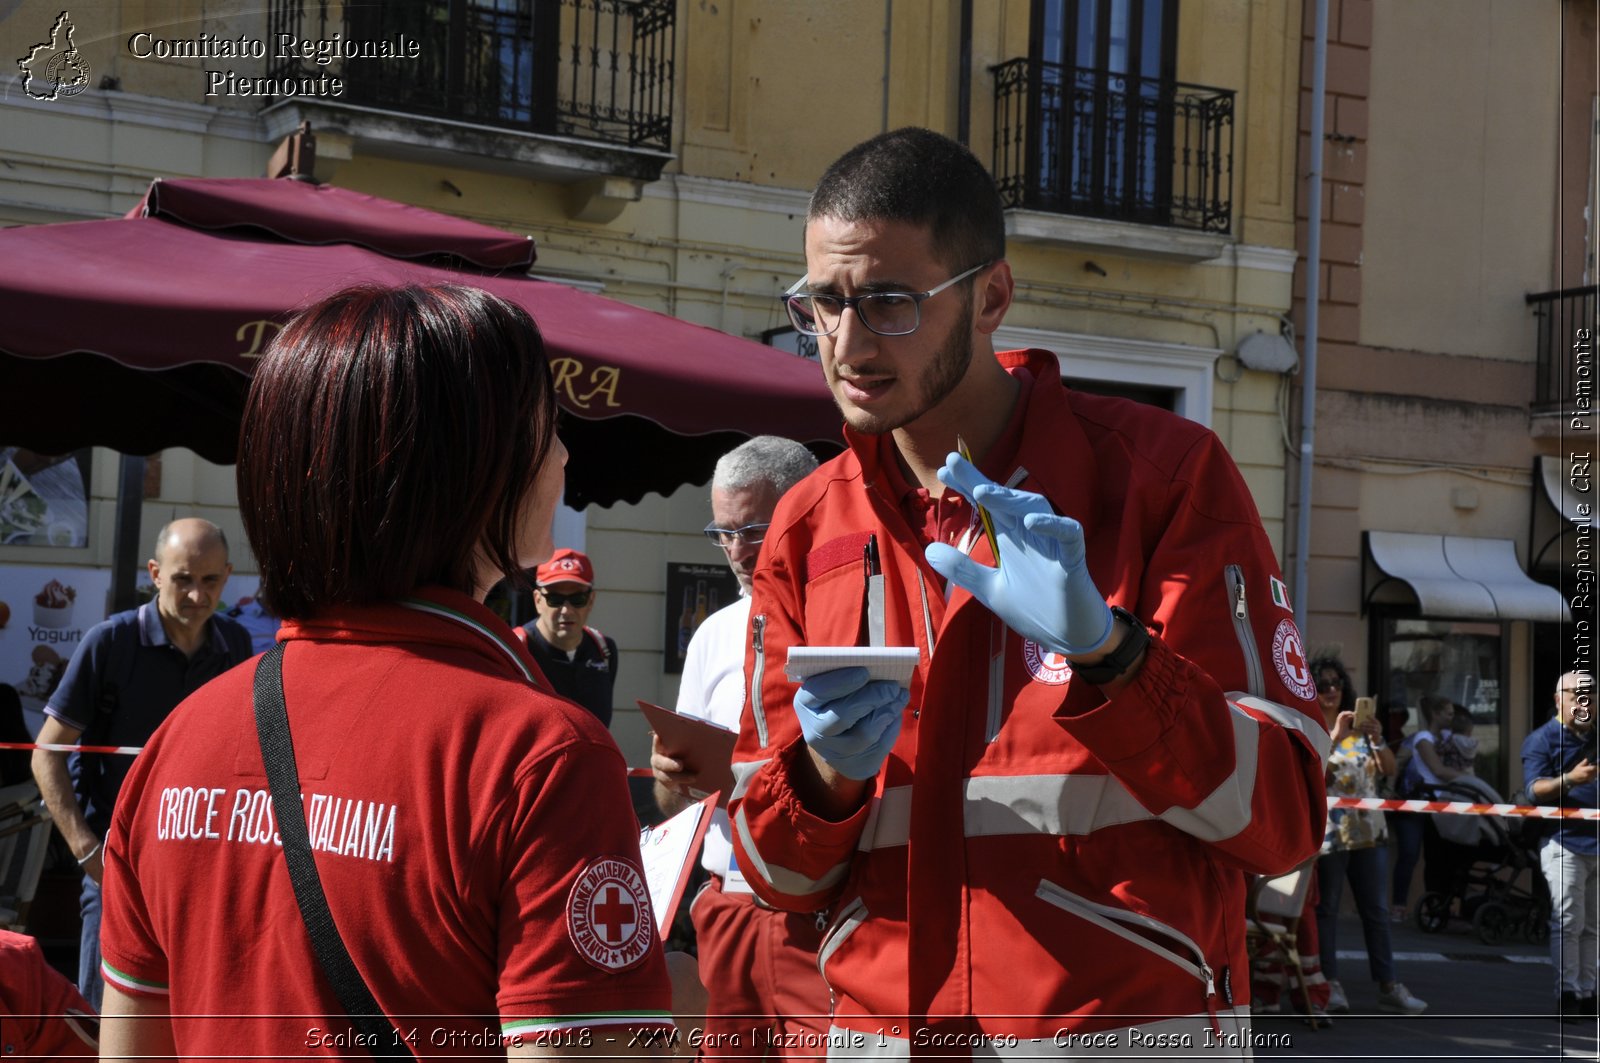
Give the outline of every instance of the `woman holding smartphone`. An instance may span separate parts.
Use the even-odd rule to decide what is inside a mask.
[[[1345,882],[1349,882],[1363,927],[1370,973],[1378,988],[1377,1006],[1380,1010],[1405,1014],[1419,1014],[1428,1007],[1395,978],[1385,892],[1387,881],[1387,830],[1382,812],[1362,809],[1333,809],[1329,814],[1318,869],[1320,897],[1316,908],[1323,971],[1330,984],[1329,1012],[1350,1011],[1349,1000],[1338,978],[1337,923]],[[1358,722],[1353,688],[1347,670],[1337,657],[1320,657],[1310,664],[1330,735],[1332,749],[1326,767],[1327,795],[1370,798],[1379,797],[1379,779],[1395,772],[1394,756],[1382,740],[1382,726],[1370,711]]]

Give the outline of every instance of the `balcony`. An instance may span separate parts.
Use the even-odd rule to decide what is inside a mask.
[[[1576,413],[1590,414],[1594,409],[1596,382],[1595,358],[1597,294],[1600,286],[1591,286],[1526,295],[1525,302],[1531,307],[1535,320],[1536,354],[1536,390],[1530,412],[1537,418],[1543,416],[1569,417]]]
[[[1101,226],[1057,225],[1065,242],[1093,244],[1193,260],[1218,255],[1231,234],[1232,209],[1234,91],[1017,58],[990,68],[995,80],[994,173],[1007,211],[1101,220]],[[1033,228],[1042,233],[1050,227],[1035,217]]]
[[[274,60],[267,76],[287,79],[339,77],[345,88],[338,98],[281,97],[269,111],[275,133],[309,117],[321,138],[345,134],[382,154],[445,161],[451,156],[477,156],[489,170],[522,164],[539,176],[571,183],[588,179],[654,180],[671,154],[676,0],[432,0],[387,4],[340,3],[335,0],[271,0],[268,31],[275,42],[285,33],[310,44],[341,38],[343,45],[326,63],[303,52]],[[377,58],[348,54],[362,44],[399,41],[415,42],[415,57]]]

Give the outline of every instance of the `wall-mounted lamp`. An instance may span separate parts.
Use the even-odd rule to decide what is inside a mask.
[[[1239,362],[1247,368],[1260,371],[1282,373],[1292,372],[1299,367],[1299,356],[1293,345],[1282,334],[1270,334],[1258,330],[1244,337],[1236,347],[1235,356]]]

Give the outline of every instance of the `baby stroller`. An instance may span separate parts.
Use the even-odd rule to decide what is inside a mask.
[[[1550,893],[1538,865],[1537,849],[1543,821],[1513,817],[1432,813],[1424,831],[1424,883],[1426,892],[1418,902],[1414,919],[1421,930],[1432,933],[1443,932],[1452,916],[1470,922],[1479,940],[1487,945],[1498,944],[1515,934],[1534,944],[1549,940]],[[1460,776],[1437,787],[1428,787],[1430,800],[1501,804],[1504,800],[1490,785],[1473,776]]]

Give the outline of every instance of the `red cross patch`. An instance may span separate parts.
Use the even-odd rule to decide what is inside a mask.
[[[1287,688],[1301,698],[1307,700],[1315,700],[1316,691],[1301,637],[1293,621],[1288,618],[1281,620],[1275,631],[1273,641],[1273,658],[1276,669]]]
[[[620,971],[633,967],[646,957],[654,938],[654,919],[643,875],[632,862],[617,856],[594,860],[577,879],[569,896],[567,915],[569,936],[578,952],[593,966],[605,971]]]
[[[1050,685],[1059,685],[1067,683],[1073,674],[1070,663],[1065,656],[1045,648],[1031,640],[1024,640],[1022,648],[1024,662],[1030,674],[1036,681]]]

